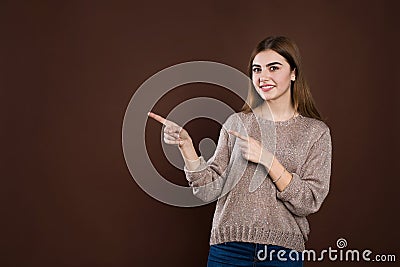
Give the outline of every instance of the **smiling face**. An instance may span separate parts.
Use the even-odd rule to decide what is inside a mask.
[[[290,101],[290,89],[291,81],[295,81],[295,70],[291,70],[290,66],[284,57],[272,50],[268,49],[257,54],[254,59],[252,65],[252,79],[254,86],[261,97],[267,101],[282,99]]]

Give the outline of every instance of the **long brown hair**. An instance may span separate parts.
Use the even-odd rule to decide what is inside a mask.
[[[295,109],[300,114],[304,116],[313,118],[324,121],[316,107],[309,87],[306,81],[302,70],[300,53],[296,44],[288,38],[283,36],[271,36],[261,41],[252,52],[248,67],[248,75],[252,80],[252,64],[256,55],[261,52],[269,49],[274,51],[284,57],[290,66],[291,70],[295,69],[295,74],[296,80],[291,82],[291,99]],[[248,95],[245,103],[241,111],[248,113],[252,111],[252,109],[261,104],[264,100],[259,95],[255,89],[253,84],[251,84],[248,91]]]

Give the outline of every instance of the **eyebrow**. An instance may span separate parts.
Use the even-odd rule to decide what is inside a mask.
[[[278,64],[279,65],[284,65],[278,62],[272,62],[270,63],[269,63],[265,66],[267,67]],[[261,66],[257,64],[253,64],[252,67],[261,67]]]

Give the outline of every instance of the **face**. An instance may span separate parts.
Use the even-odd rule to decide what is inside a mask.
[[[295,70],[291,70],[290,66],[284,57],[272,50],[266,50],[257,54],[254,59],[252,65],[252,81],[257,91],[262,98],[267,101],[281,99],[286,99],[290,102],[290,82],[295,80]]]

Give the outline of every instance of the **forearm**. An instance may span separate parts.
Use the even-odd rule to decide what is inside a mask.
[[[186,168],[190,171],[195,170],[200,164],[199,156],[198,156],[196,151],[193,145],[192,140],[188,140],[181,146],[179,146],[179,149],[183,158]]]
[[[292,174],[288,172],[284,166],[274,157],[274,159],[272,163],[272,166],[269,172],[269,174],[272,180],[275,184],[279,191],[281,192],[288,186],[292,179]]]
[[[288,171],[279,162],[276,158],[271,160],[269,175],[277,188],[277,199],[281,200],[292,213],[298,216],[307,216],[318,211],[327,195],[329,191],[329,187],[331,171],[331,161],[332,155],[331,140],[329,130],[326,130],[311,147],[304,163],[298,172]]]
[[[267,170],[269,174],[269,175],[279,191],[283,191],[289,184],[292,178],[292,176],[285,168],[276,158],[275,156],[270,153],[264,153],[262,163]]]

